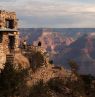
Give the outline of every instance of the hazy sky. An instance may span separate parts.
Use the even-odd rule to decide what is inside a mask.
[[[95,0],[0,0],[0,9],[2,9],[10,11],[15,11],[17,12],[17,16],[19,19],[19,27],[58,27],[77,27],[95,27]]]

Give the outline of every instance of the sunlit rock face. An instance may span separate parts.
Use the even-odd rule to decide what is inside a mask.
[[[17,69],[25,69],[30,67],[30,64],[28,58],[23,55],[20,53],[16,53],[14,57],[14,68]]]

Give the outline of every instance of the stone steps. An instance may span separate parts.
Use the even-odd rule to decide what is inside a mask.
[[[14,55],[13,54],[10,54],[6,55],[6,62],[11,63],[15,62],[14,61]]]

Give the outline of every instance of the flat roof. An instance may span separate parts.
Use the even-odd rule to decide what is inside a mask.
[[[9,32],[7,31],[12,32],[17,32],[19,30],[13,29],[4,29],[6,28],[2,29],[1,27],[0,32],[7,32],[5,31]]]

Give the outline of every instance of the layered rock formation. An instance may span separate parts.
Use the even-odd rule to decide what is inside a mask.
[[[43,32],[41,36],[39,37],[38,37],[37,41],[34,41],[34,45],[38,45],[37,44],[40,40],[42,44],[42,47],[46,49],[48,51],[57,51],[64,48],[69,45],[73,42],[74,42],[74,39],[71,37],[64,37],[61,33],[55,32]]]
[[[94,46],[95,42],[95,35],[91,34],[87,34],[89,35],[85,35],[81,37],[74,42],[65,49],[64,48],[63,53],[59,53],[58,55],[54,55],[54,60],[57,65],[58,63],[62,65],[63,65],[68,68],[69,67],[68,65],[68,61],[71,60],[75,60],[77,63],[79,67],[79,72],[83,74],[90,74],[95,75],[94,68],[95,70],[95,49],[94,51],[95,45]]]

